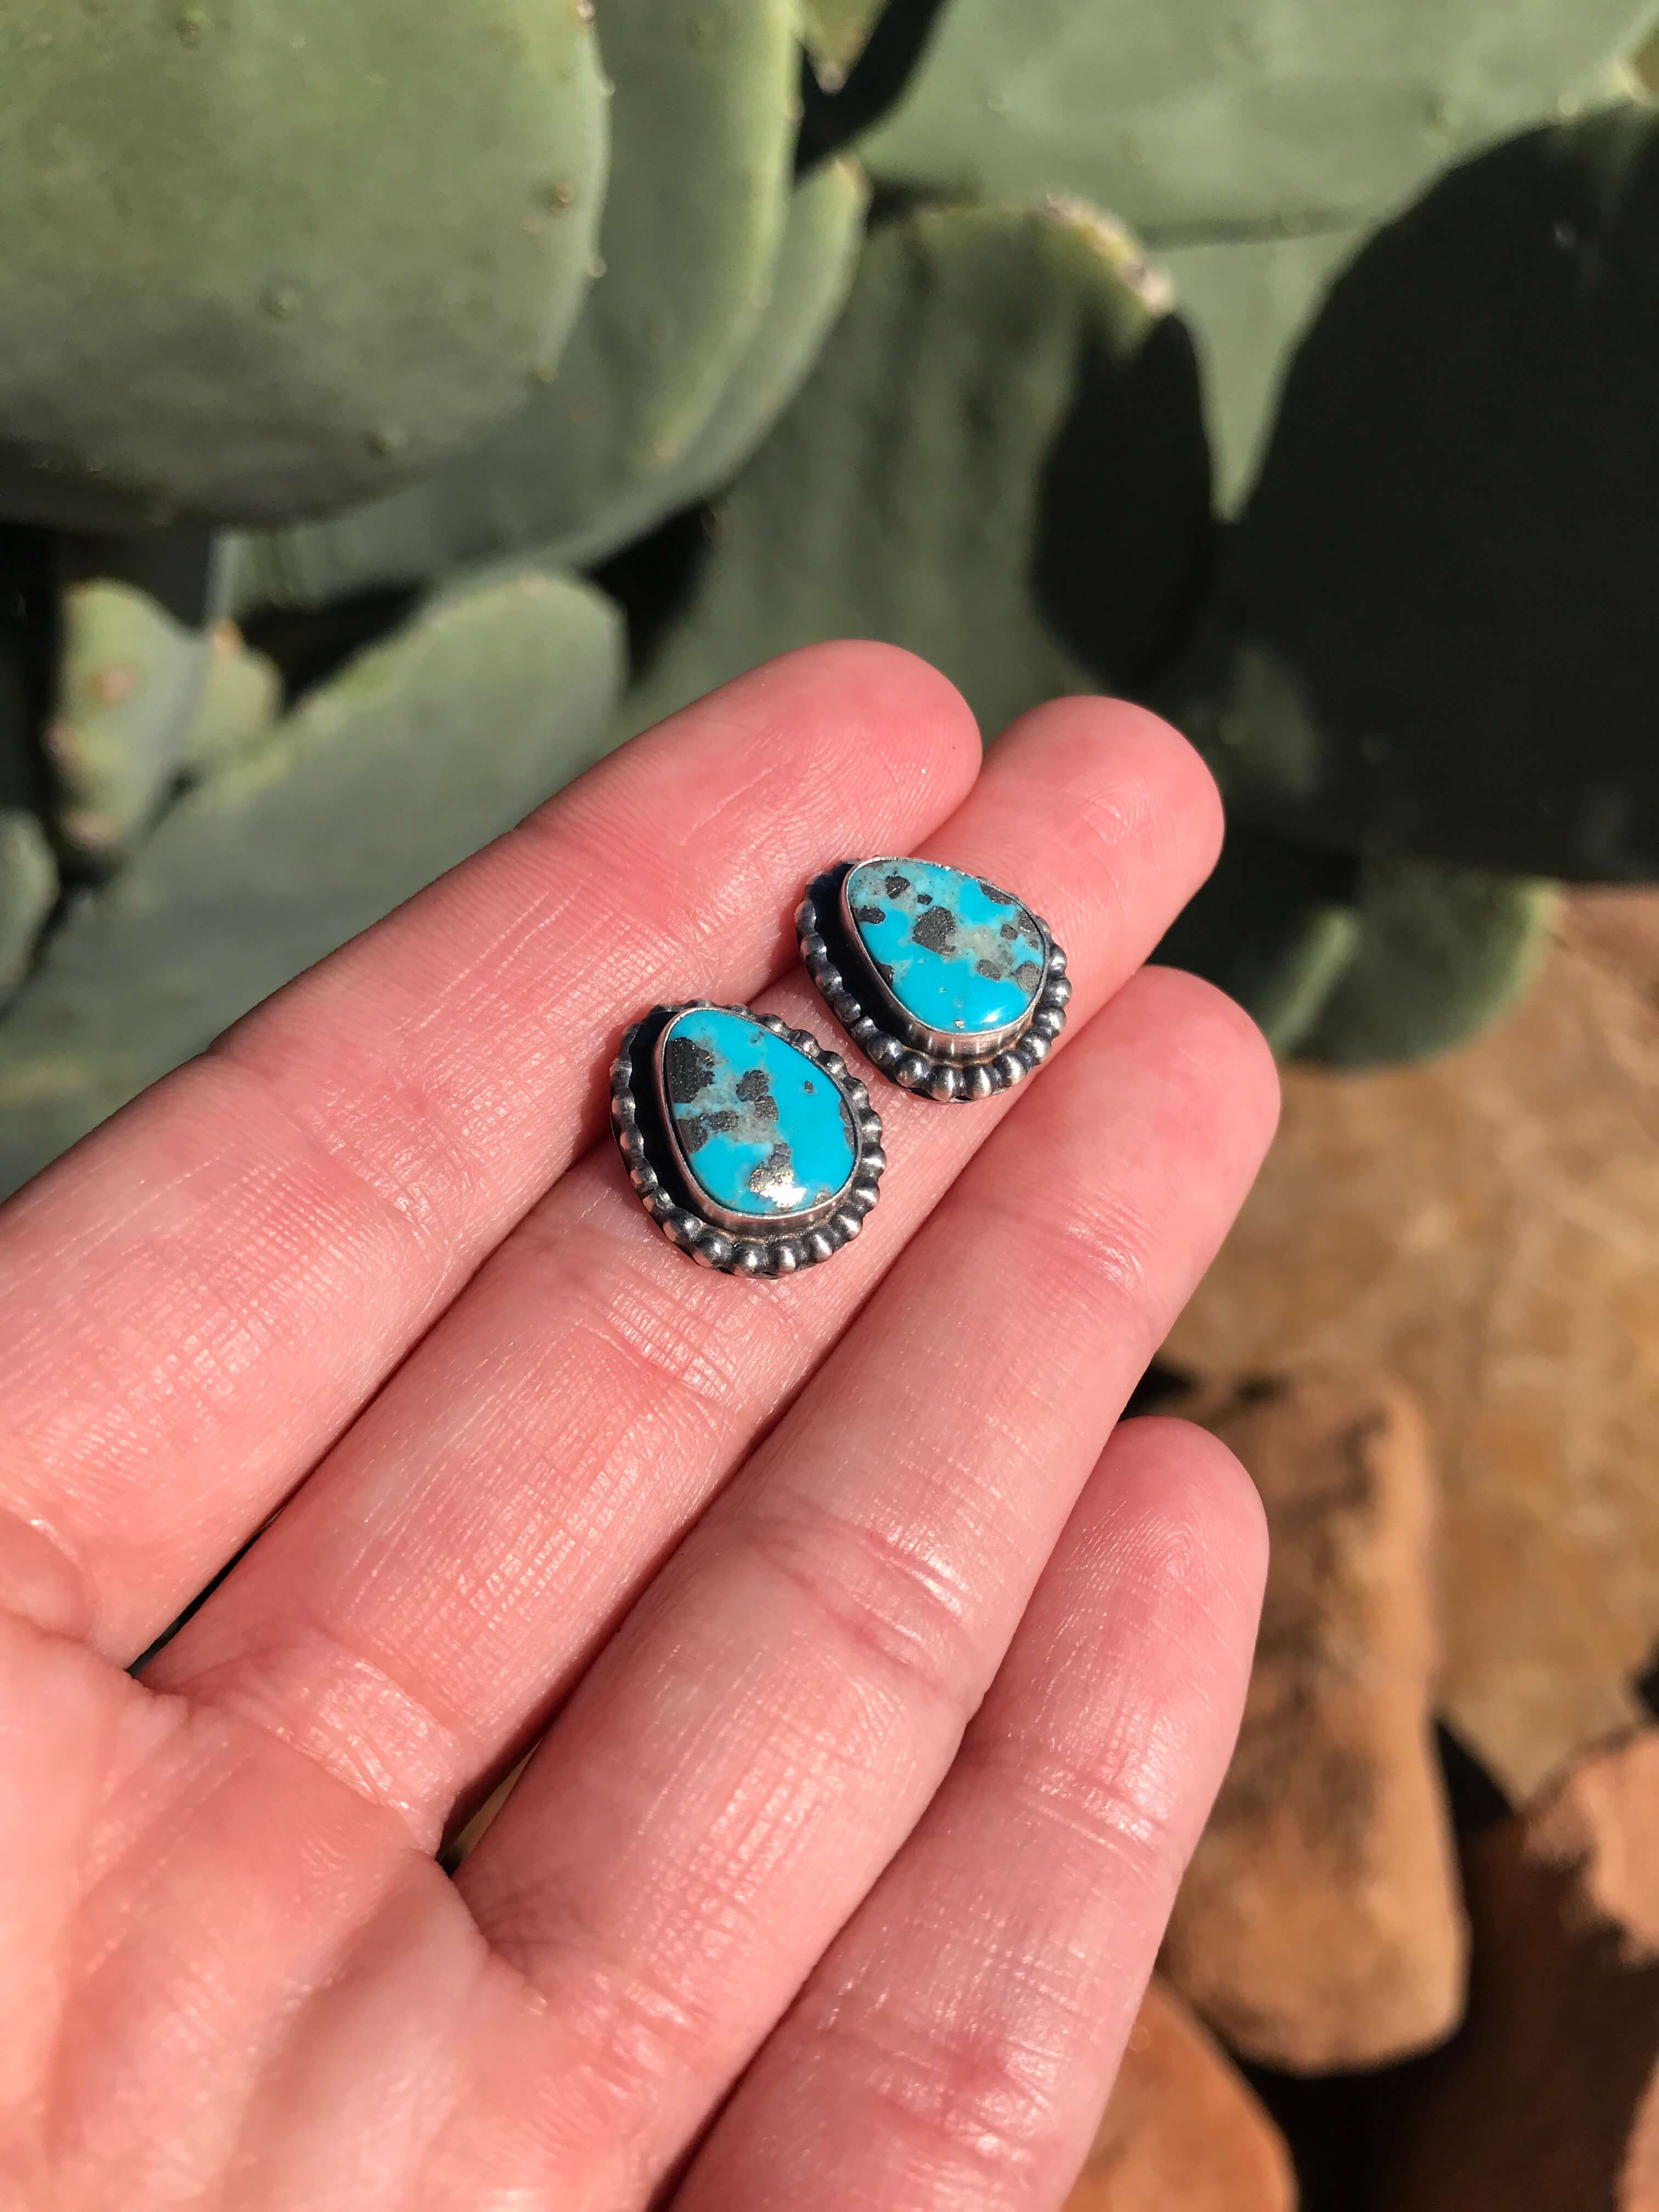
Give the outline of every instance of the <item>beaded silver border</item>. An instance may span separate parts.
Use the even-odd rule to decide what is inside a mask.
[[[611,1125],[625,1169],[644,1209],[668,1240],[707,1268],[733,1274],[778,1279],[827,1260],[860,1233],[864,1221],[878,1201],[880,1180],[886,1165],[881,1121],[864,1084],[850,1072],[843,1058],[810,1033],[750,1008],[708,1001],[687,1001],[653,1007],[624,1033],[611,1073]],[[636,1042],[641,1032],[703,1007],[750,1019],[799,1050],[832,1080],[848,1107],[857,1141],[852,1176],[832,1210],[812,1227],[736,1236],[695,1209],[685,1176],[673,1159],[653,1158],[635,1094]],[[648,1062],[638,1073],[654,1083],[654,1067]],[[665,1124],[666,1100],[658,1103]]]
[[[849,860],[815,879],[796,912],[797,939],[801,960],[825,1005],[869,1060],[889,1079],[912,1092],[945,1103],[971,1103],[1016,1086],[1040,1066],[1065,1026],[1073,988],[1066,974],[1067,958],[1046,921],[1023,901],[992,884],[1004,900],[1024,906],[1041,930],[1047,950],[1043,975],[1030,1010],[1014,1037],[981,1060],[944,1058],[878,1019],[867,1002],[887,996],[855,937],[837,927],[834,914],[846,877],[864,862]],[[866,973],[848,980],[825,933],[826,915],[833,934],[845,940],[845,965],[862,961]]]

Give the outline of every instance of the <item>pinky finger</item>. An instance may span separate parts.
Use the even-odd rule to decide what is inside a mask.
[[[1082,2163],[1155,1960],[1176,1888],[1231,1755],[1249,1668],[1266,1565],[1265,1527],[1249,1478],[1216,1440],[1181,1423],[1143,1419],[1116,1431],[1071,1519],[994,1685],[929,1812],[760,2053],[682,2185],[675,2211],[921,2212],[1055,2212]]]

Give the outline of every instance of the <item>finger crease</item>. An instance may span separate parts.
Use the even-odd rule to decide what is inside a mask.
[[[742,1524],[742,1540],[772,1571],[782,1576],[831,1627],[842,1645],[877,1661],[884,1672],[934,1704],[951,1709],[963,1725],[983,1693],[987,1667],[969,1626],[970,1595],[962,1580],[901,1539],[830,1511],[797,1503],[790,1511],[753,1512]]]

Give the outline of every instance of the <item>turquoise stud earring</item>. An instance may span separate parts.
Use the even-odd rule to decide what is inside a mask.
[[[668,1239],[704,1266],[734,1274],[785,1276],[828,1258],[854,1237],[877,1202],[885,1161],[880,1122],[864,1085],[810,1033],[743,1007],[692,1002],[655,1008],[626,1033],[612,1071],[612,1129],[635,1191]]]
[[[1064,952],[1042,919],[1007,892],[977,877],[938,862],[880,858],[842,864],[813,882],[796,915],[802,961],[826,1005],[872,1062],[901,1086],[941,1101],[979,1100],[1020,1082],[1042,1061],[1065,1024],[1071,989]]]

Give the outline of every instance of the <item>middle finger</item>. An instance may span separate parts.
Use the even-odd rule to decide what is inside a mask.
[[[402,1812],[418,1843],[431,1845],[458,1796],[477,1788],[533,1736],[646,1578],[811,1372],[906,1240],[1007,1109],[1008,1100],[945,1109],[882,1086],[889,1167],[884,1204],[836,1264],[781,1286],[732,1281],[694,1269],[645,1222],[606,1147],[578,1164],[505,1243],[213,1600],[147,1672],[146,1680],[244,1711]],[[1213,788],[1195,755],[1164,724],[1131,707],[1079,699],[1038,710],[993,750],[975,790],[933,844],[939,856],[1028,892],[1052,919],[1070,957],[1074,1030],[1127,980],[1212,865],[1220,828]],[[825,1018],[799,978],[762,1004],[822,1032]]]

